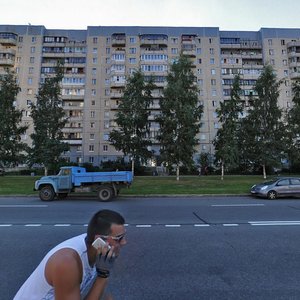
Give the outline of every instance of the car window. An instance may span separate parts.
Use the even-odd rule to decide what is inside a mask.
[[[290,179],[292,185],[300,185],[300,179],[296,179],[292,178],[294,179]]]
[[[278,181],[277,185],[280,186],[285,186],[289,185],[289,179],[284,179],[279,181]]]

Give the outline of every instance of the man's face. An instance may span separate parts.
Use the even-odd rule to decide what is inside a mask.
[[[108,241],[109,245],[114,246],[114,252],[116,256],[118,256],[121,248],[123,246],[127,243],[125,233],[126,235],[126,231],[124,225],[122,225],[112,224],[111,228],[111,232],[109,236],[107,238],[107,243]]]

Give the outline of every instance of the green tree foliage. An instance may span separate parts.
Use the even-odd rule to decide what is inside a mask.
[[[21,126],[20,124],[22,116],[22,111],[18,110],[15,105],[16,98],[18,93],[19,93],[20,89],[16,81],[15,74],[9,70],[6,70],[6,73],[0,77],[0,116],[1,114],[0,123],[0,167],[11,167],[16,165],[24,161],[24,150],[26,150],[26,145],[21,142],[21,135],[24,134],[27,128],[26,126]]]
[[[195,152],[195,147],[198,142],[196,136],[200,128],[199,123],[202,111],[202,107],[198,101],[198,91],[195,82],[195,77],[192,68],[192,64],[188,58],[184,56],[180,56],[178,60],[171,65],[170,71],[167,77],[167,86],[164,91],[164,96],[160,101],[161,114],[156,119],[160,126],[160,131],[157,138],[161,145],[161,156],[163,161],[167,164],[169,168],[175,165],[177,172],[177,180],[179,180],[179,169],[180,165],[189,166],[193,166],[193,155]]]
[[[62,142],[63,136],[62,130],[67,122],[67,118],[65,116],[65,112],[62,106],[61,91],[60,83],[63,78],[64,67],[59,63],[56,68],[56,73],[54,77],[46,78],[44,83],[39,88],[36,98],[36,104],[32,104],[31,109],[31,114],[34,125],[34,132],[31,136],[32,140],[32,147],[30,151],[29,162],[31,164],[39,164],[44,166],[45,170],[45,174],[47,174],[48,170],[56,166],[61,160],[61,153],[69,149],[69,144]]]
[[[300,81],[295,81],[292,86],[293,96],[293,105],[291,109],[287,113],[287,141],[286,143],[288,156],[290,163],[292,167],[296,167],[296,165],[300,166]]]
[[[241,102],[240,96],[241,92],[240,83],[240,76],[235,76],[231,90],[231,96],[230,100],[226,101],[220,103],[220,107],[216,110],[221,126],[218,130],[215,138],[213,142],[215,149],[215,155],[216,161],[220,163],[221,167],[221,178],[223,181],[224,175],[224,167],[226,164],[227,168],[236,168],[239,164],[239,149],[238,144],[239,116],[243,109]]]
[[[110,134],[110,141],[117,150],[121,150],[124,154],[124,156],[130,156],[133,163],[136,159],[139,162],[144,162],[152,156],[152,152],[147,148],[152,144],[149,138],[150,129],[150,124],[148,118],[150,114],[149,108],[153,101],[151,94],[155,86],[152,80],[146,82],[145,78],[142,72],[139,70],[132,75],[127,81],[124,92],[123,98],[115,117],[115,121],[119,127],[117,130],[113,130]]]
[[[270,65],[266,65],[263,70],[255,85],[255,90],[257,94],[252,100],[252,106],[247,117],[243,121],[242,125],[243,125],[240,136],[240,144],[244,155],[244,159],[262,166],[263,173],[263,177],[266,178],[266,166],[276,166],[280,161],[284,147],[283,139],[284,133],[284,126],[281,119],[282,115],[282,110],[278,107],[279,89],[281,81],[278,81],[273,69]]]

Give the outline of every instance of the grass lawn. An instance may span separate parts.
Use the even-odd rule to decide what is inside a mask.
[[[121,190],[121,195],[155,195],[178,194],[248,194],[250,188],[254,183],[258,183],[264,181],[262,176],[245,176],[231,175],[225,176],[223,181],[220,180],[220,176],[181,176],[179,181],[176,181],[176,176],[167,176],[163,177],[157,176],[142,177],[136,176],[130,188]],[[35,176],[7,176],[0,176],[0,195],[37,195],[37,192],[33,191],[34,181],[41,177]]]

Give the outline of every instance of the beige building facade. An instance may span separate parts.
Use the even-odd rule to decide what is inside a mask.
[[[282,108],[288,109],[292,104],[291,82],[300,77],[300,29],[281,29],[263,28],[257,32],[233,31],[220,31],[219,28],[185,27],[89,27],[85,30],[59,30],[47,29],[43,26],[19,25],[0,25],[0,75],[7,68],[14,68],[21,90],[17,99],[17,107],[23,111],[23,123],[30,127],[22,137],[23,141],[29,144],[33,126],[30,114],[30,104],[35,102],[40,83],[53,74],[58,60],[64,60],[65,75],[62,84],[62,98],[68,121],[64,130],[64,140],[70,144],[70,151],[63,155],[71,162],[83,163],[88,162],[98,166],[103,161],[115,159],[123,155],[109,143],[109,132],[115,128],[114,115],[118,109],[127,78],[137,69],[141,69],[147,77],[153,76],[157,87],[153,93],[154,100],[149,119],[151,123],[151,138],[153,142],[152,150],[159,155],[159,146],[155,138],[159,129],[158,125],[154,120],[159,111],[159,99],[162,95],[170,65],[182,53],[192,59],[199,92],[199,102],[203,104],[204,110],[200,125],[199,142],[197,149],[197,156],[202,152],[214,153],[212,142],[220,125],[216,113],[216,109],[221,101],[230,99],[230,89],[235,75],[240,73],[243,92],[245,115],[249,106],[248,97],[255,94],[253,88],[265,64],[271,64],[276,71],[278,79],[284,79],[281,87],[279,103]]]

